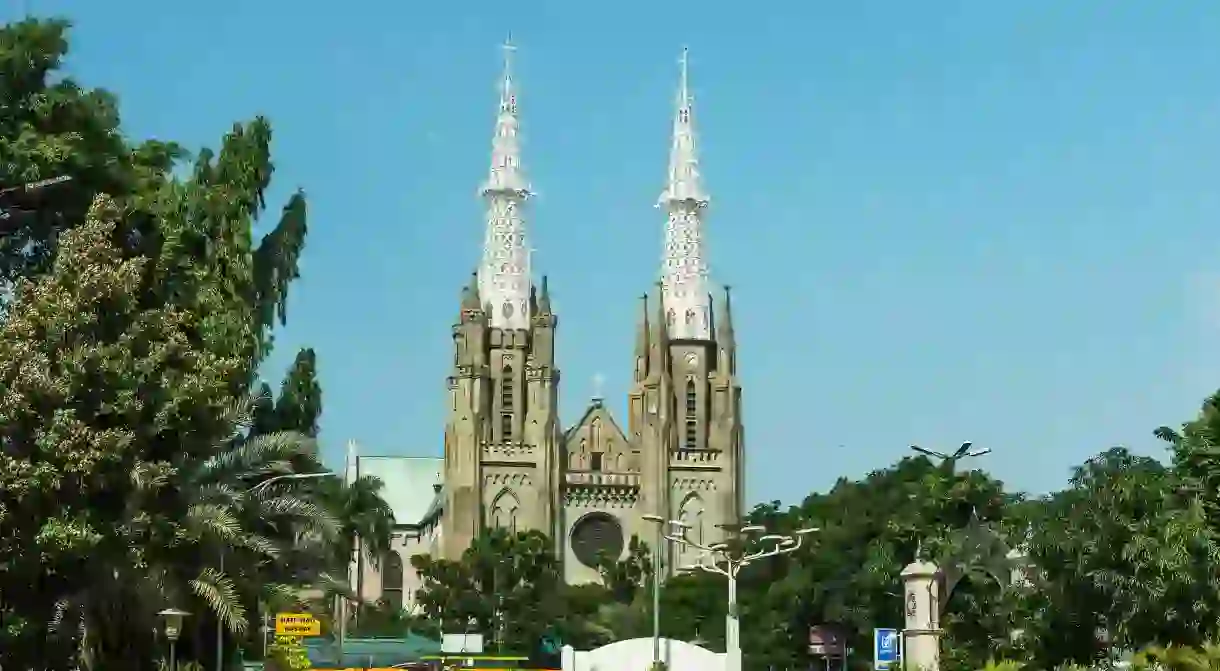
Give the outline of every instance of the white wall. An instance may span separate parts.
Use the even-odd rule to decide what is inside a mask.
[[[653,660],[653,640],[649,638],[638,638],[613,643],[591,651],[576,651],[566,645],[563,650],[563,671],[607,671],[648,670]],[[661,659],[666,662],[668,671],[724,671],[726,656],[686,642],[662,638],[661,643]]]

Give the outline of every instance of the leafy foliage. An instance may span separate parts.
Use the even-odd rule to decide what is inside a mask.
[[[648,584],[654,572],[652,553],[646,544],[633,535],[628,544],[626,557],[621,559],[617,557],[603,557],[600,571],[603,583],[614,600],[620,603],[629,604],[639,596],[642,587]]]
[[[424,584],[416,597],[423,614],[447,632],[476,631],[490,633],[492,650],[523,651],[533,647],[551,623],[556,623],[563,613],[560,587],[563,583],[551,541],[543,534],[533,531],[513,534],[502,530],[493,530],[478,539],[457,561],[436,560],[422,554],[411,559]]]
[[[1220,557],[1207,531],[1207,522],[1201,506],[1181,501],[1176,495],[1176,475],[1154,460],[1116,449],[1103,453],[1076,470],[1070,489],[1051,496],[1033,511],[1030,521],[1029,555],[1038,569],[1042,588],[1030,594],[1038,605],[1030,609],[1031,638],[1043,649],[1034,649],[1034,657],[1053,664],[1065,661],[1087,662],[1103,656],[1112,644],[1129,650],[1154,641],[1199,644],[1216,627],[1220,589],[1212,567]],[[1105,632],[1101,640],[1094,632]]]
[[[274,643],[269,647],[270,659],[267,667],[273,671],[306,671],[312,667],[304,645],[300,638],[291,636],[277,636]]]
[[[286,321],[285,305],[307,234],[305,196],[294,194],[269,232],[256,241],[252,231],[272,176],[270,124],[262,118],[233,126],[216,152],[201,150],[189,170],[173,172],[187,153],[169,142],[130,143],[120,131],[115,98],[104,91],[84,89],[58,72],[67,49],[66,22],[30,20],[0,28],[0,187],[67,174],[74,180],[11,212],[0,223],[0,281],[14,288],[0,324],[0,442],[0,642],[6,668],[153,668],[155,613],[170,604],[195,613],[179,644],[180,657],[208,658],[218,629],[228,641],[248,641],[252,613],[293,603],[303,585],[343,586],[328,574],[357,530],[375,547],[388,545],[387,508],[373,481],[352,492],[293,477],[320,470],[315,442],[321,405],[314,352],[301,351],[276,402],[256,376],[273,343],[272,330]]]

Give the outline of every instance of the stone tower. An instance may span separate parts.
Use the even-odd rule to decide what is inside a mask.
[[[722,535],[717,525],[738,523],[742,514],[744,458],[742,441],[741,392],[736,372],[736,351],[729,290],[726,286],[718,307],[713,304],[704,249],[704,227],[709,201],[700,172],[686,54],[684,50],[673,128],[667,183],[657,205],[667,213],[662,274],[658,287],[655,314],[650,320],[647,296],[644,300],[636,340],[634,383],[629,400],[629,431],[641,454],[641,513],[682,520],[691,526],[690,539],[706,546]],[[687,551],[667,563],[671,570],[695,559],[697,553]]]
[[[481,264],[462,294],[459,321],[453,328],[455,359],[452,377],[448,378],[449,405],[444,448],[444,502],[441,555],[456,559],[485,527],[502,527],[512,530],[540,529],[551,535],[555,533],[557,496],[557,396],[559,373],[554,364],[556,323],[545,278],[539,289],[532,286],[526,226],[527,205],[531,194],[521,162],[517,102],[511,67],[512,46],[507,44],[489,175],[479,191],[486,205],[486,227]]]

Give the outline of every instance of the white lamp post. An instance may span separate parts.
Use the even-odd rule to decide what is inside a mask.
[[[661,553],[666,536],[664,530],[666,520],[660,516],[651,514],[642,515],[643,520],[657,524],[657,531],[656,546],[653,551],[652,584],[653,616],[653,664],[655,668],[661,660],[660,647],[660,597],[661,573],[663,569]],[[670,520],[669,524],[677,526],[676,522]]]
[[[738,549],[731,548],[729,544],[722,542],[706,546],[690,541],[684,535],[664,536],[669,541],[703,551],[698,563],[687,567],[682,570],[700,570],[725,576],[728,583],[728,597],[726,621],[726,671],[740,671],[742,664],[742,651],[740,645],[739,620],[737,597],[737,578],[743,568],[759,560],[793,552],[802,546],[804,536],[818,530],[814,528],[801,529],[789,535],[779,534],[767,534],[751,539],[752,535],[765,533],[765,527],[754,525],[736,528],[732,525],[720,525],[726,531],[744,537],[743,542]],[[670,521],[671,525],[688,530],[691,526],[681,521]],[[764,547],[753,552],[748,551],[751,542]]]
[[[184,618],[190,615],[188,612],[173,608],[168,608],[157,613],[164,620],[164,632],[169,642],[169,667],[170,671],[176,671],[176,643],[179,638]]]

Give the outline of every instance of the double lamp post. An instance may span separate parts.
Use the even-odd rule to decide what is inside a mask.
[[[678,568],[684,572],[699,570],[724,576],[727,580],[726,647],[726,671],[740,671],[742,664],[737,596],[737,578],[743,568],[760,560],[793,552],[801,547],[805,536],[818,530],[814,528],[801,529],[790,534],[770,534],[764,526],[718,525],[734,542],[719,542],[707,545],[689,538],[690,525],[680,520],[668,520],[656,515],[643,515],[644,519],[657,525],[657,546],[653,554],[653,654],[654,666],[661,661],[660,642],[660,590],[662,567],[661,553],[666,542],[700,551],[700,555],[696,563]],[[671,533],[665,533],[668,525]]]

